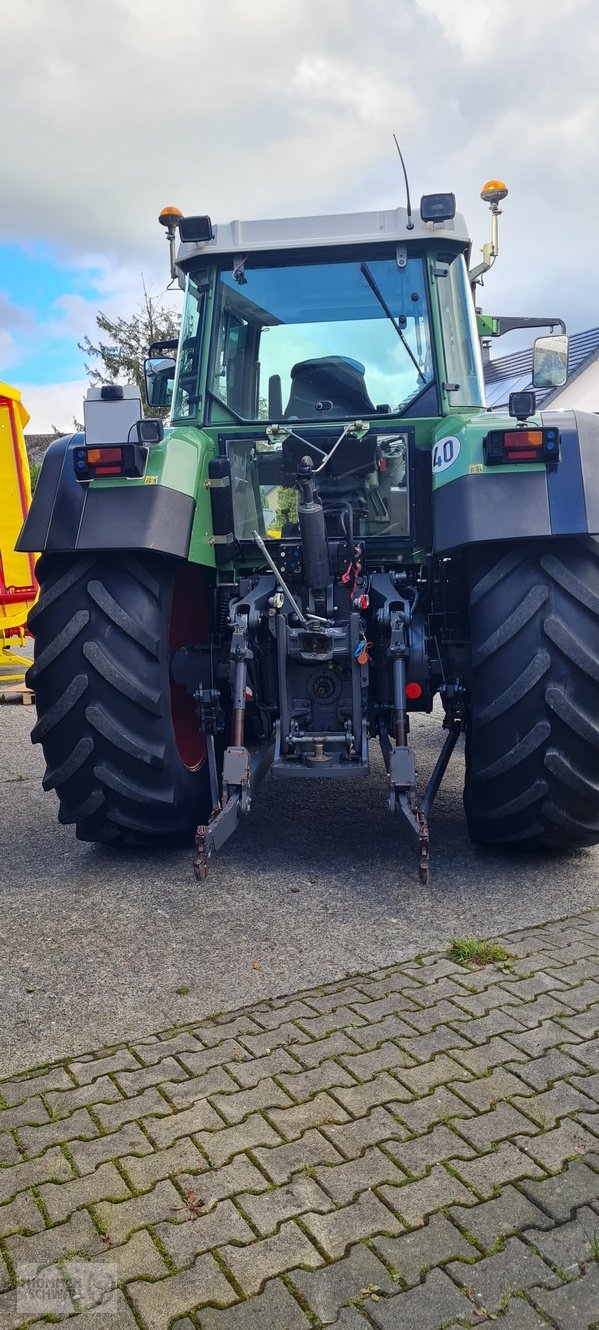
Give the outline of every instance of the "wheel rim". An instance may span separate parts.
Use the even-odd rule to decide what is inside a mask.
[[[172,650],[194,643],[206,642],[210,634],[210,616],[204,576],[194,565],[183,564],[177,574],[173,590],[169,631],[169,645]],[[191,772],[199,770],[206,761],[206,739],[200,730],[193,700],[185,686],[176,682],[170,674],[170,700],[174,737],[179,756],[184,766]]]

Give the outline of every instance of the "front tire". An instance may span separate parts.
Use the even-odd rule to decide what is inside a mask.
[[[210,636],[209,593],[204,570],[163,556],[115,552],[109,555],[43,555],[36,569],[41,594],[28,619],[35,642],[34,661],[26,680],[35,693],[38,717],[31,740],[42,744],[46,763],[44,789],[55,789],[60,801],[59,822],[75,825],[77,837],[84,841],[159,844],[191,837],[198,823],[206,821],[211,810],[205,745],[190,696],[170,679],[170,650]]]
[[[464,801],[471,839],[477,843],[496,844],[523,843],[567,849],[599,843],[599,542],[592,539],[569,540],[483,547],[472,553],[469,560],[472,667],[471,705],[466,742],[466,776]]]

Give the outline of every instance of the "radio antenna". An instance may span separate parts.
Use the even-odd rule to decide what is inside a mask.
[[[407,225],[406,229],[410,230],[414,229],[414,224],[412,220],[412,213],[408,178],[405,164],[396,134],[394,132],[393,137],[401,163],[405,183],[406,197]]]

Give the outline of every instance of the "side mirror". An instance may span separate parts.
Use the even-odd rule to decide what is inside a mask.
[[[176,361],[173,357],[155,356],[145,359],[144,364],[144,372],[146,392],[148,402],[151,407],[169,409],[171,405],[175,373]]]
[[[534,343],[533,356],[533,384],[535,388],[549,389],[563,386],[567,380],[568,370],[568,337],[564,333],[536,338]]]

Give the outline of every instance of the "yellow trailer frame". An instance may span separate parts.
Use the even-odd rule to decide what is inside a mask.
[[[31,503],[31,487],[29,466],[23,430],[29,419],[29,415],[21,400],[21,392],[0,380],[0,646],[4,646],[6,637],[23,637],[28,612],[36,600],[38,589],[34,571],[35,555],[29,552],[20,553],[15,550],[15,544]]]

